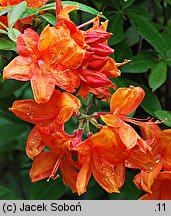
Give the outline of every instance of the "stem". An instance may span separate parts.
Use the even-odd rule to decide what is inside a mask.
[[[95,123],[91,118],[89,122],[98,130],[100,130],[104,127],[100,124]]]

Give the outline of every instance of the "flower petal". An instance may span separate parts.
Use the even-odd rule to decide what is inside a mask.
[[[133,112],[139,105],[142,101],[144,97],[144,90],[140,87],[135,87],[131,86],[128,88],[121,88],[117,89],[115,93],[112,96],[110,104],[110,108],[112,113],[116,112],[114,111],[117,110],[118,110],[119,114],[124,115],[124,116]]]
[[[5,67],[4,66],[3,77],[5,79],[14,79],[22,81],[26,81],[30,80],[30,79],[32,75],[32,69],[34,66],[31,59],[30,58],[26,58],[21,56],[19,56],[15,58]]]
[[[8,109],[11,111],[17,116],[22,119],[29,122],[36,124],[38,123],[42,123],[45,121],[51,120],[51,121],[56,118],[58,111],[58,109],[56,103],[57,97],[58,99],[61,95],[61,93],[57,90],[55,90],[54,93],[51,98],[47,103],[43,104],[38,104],[33,100],[23,100],[15,101],[13,104],[12,108]]]
[[[61,124],[69,120],[75,110],[76,114],[81,106],[81,104],[80,100],[73,95],[69,93],[65,92],[64,91],[61,95],[60,99],[59,100],[59,112],[56,118],[57,123],[60,124]]]
[[[164,130],[159,133],[158,134],[156,141],[157,146],[157,150],[158,152],[161,156],[162,163],[163,165],[163,169],[166,170],[171,170],[171,129],[166,129],[168,130]]]
[[[154,181],[158,175],[162,167],[162,163],[159,163],[155,164],[152,168],[151,166],[151,170],[146,171],[142,170],[141,173],[138,174],[138,176],[135,176],[134,180],[133,180],[135,184],[139,183],[139,181],[141,185],[140,186],[142,189],[143,190],[147,192],[152,193],[151,188]],[[138,178],[138,182],[137,180]]]
[[[96,71],[93,71],[85,69],[83,70],[79,73],[79,76],[84,85],[95,88],[104,86],[111,85],[112,87],[112,83],[107,77],[107,76],[101,73]]]
[[[38,128],[35,126],[30,133],[27,140],[26,152],[28,156],[32,159],[37,155],[45,148],[45,144],[43,142],[39,132]]]
[[[119,135],[122,141],[128,149],[132,149],[137,143],[137,136],[138,136],[136,132],[129,124],[123,123],[121,127],[118,129]]]
[[[38,33],[37,33],[33,30],[29,28],[27,28],[24,32],[24,33],[18,36],[17,41],[17,48],[19,55],[24,56],[22,57],[26,57],[35,58],[36,57],[38,52],[37,43],[39,39],[39,37]]]
[[[48,177],[50,176],[52,171],[59,156],[59,155],[56,154],[52,152],[48,151],[44,152],[42,152],[38,155],[36,157],[33,162],[30,172],[30,177],[32,182],[35,182]]]
[[[64,184],[68,185],[71,189],[73,193],[76,192],[77,192],[76,185],[77,176],[78,174],[75,168],[73,167],[72,162],[73,161],[69,160],[66,156],[63,161],[61,163],[60,168],[62,175]]]
[[[76,188],[79,195],[80,195],[86,192],[87,191],[86,188],[90,178],[91,174],[91,162],[92,164],[91,156],[91,152],[87,152],[88,154],[84,156],[84,162],[78,174],[76,184]]]
[[[36,102],[39,103],[46,103],[50,98],[55,88],[56,81],[55,80],[52,76],[47,74],[43,74],[41,70],[38,67],[36,72],[35,70],[34,73],[34,74],[31,79],[31,85],[35,99]]]
[[[119,186],[117,176],[114,170],[114,166],[106,160],[98,155],[97,155],[95,151],[93,151],[93,159],[91,167],[92,167],[92,173],[97,182],[105,189],[108,193],[119,192]]]
[[[139,198],[139,200],[171,200],[171,172],[170,172],[165,171],[160,173],[154,182],[152,186],[152,193],[146,194]]]
[[[118,128],[116,127],[120,127],[122,125],[123,121],[115,115],[107,114],[106,115],[102,115],[100,116],[101,118],[108,126]]]

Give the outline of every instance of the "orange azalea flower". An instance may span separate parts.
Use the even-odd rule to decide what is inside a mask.
[[[49,130],[55,131],[59,130],[59,126],[57,125],[61,125],[64,123],[69,120],[73,113],[73,111],[77,113],[81,105],[79,100],[74,96],[70,94],[65,92],[61,93],[57,90],[55,90],[51,98],[47,103],[43,104],[38,104],[33,100],[25,100],[15,101],[13,105],[10,109],[15,115],[26,121],[27,121],[37,125],[36,126],[31,132],[28,138],[27,143],[27,148],[26,148],[28,156],[32,158],[41,152],[45,145],[42,141],[42,139],[39,130],[40,125],[45,127]]]
[[[58,125],[56,126],[58,127],[49,129],[49,127],[43,127],[41,126],[37,129],[39,129],[39,133],[41,137],[41,141],[48,147],[52,150],[51,151],[41,152],[34,158],[31,170],[30,171],[30,175],[32,182],[38,181],[45,178],[54,179],[54,180],[60,176],[55,173],[57,172],[58,168],[60,168],[62,175],[64,184],[68,185],[72,190],[73,192],[77,192],[76,186],[77,172],[75,168],[78,168],[78,165],[73,161],[71,156],[71,152],[69,151],[71,142],[75,145],[80,142],[81,142],[82,136],[83,131],[78,130],[71,135],[66,134],[63,129],[63,125]]]
[[[109,126],[113,128],[116,131],[118,131],[120,138],[125,145],[128,149],[132,149],[135,145],[138,145],[141,150],[141,151],[146,152],[150,149],[149,145],[145,142],[129,124],[125,123],[125,121],[134,123],[142,125],[143,123],[137,121],[126,116],[127,115],[133,112],[139,105],[143,99],[144,97],[144,93],[143,88],[130,86],[129,88],[121,88],[117,89],[115,93],[113,94],[111,98],[110,105],[111,114],[101,115],[101,119]]]
[[[85,32],[84,33],[85,41],[89,46],[86,53],[85,58],[79,71],[79,76],[81,80],[81,87],[77,95],[81,95],[84,99],[86,99],[89,92],[93,93],[94,94],[98,97],[104,98],[105,97],[108,101],[108,99],[111,95],[108,89],[111,87],[115,88],[116,86],[106,77],[109,76],[114,78],[117,77],[121,74],[121,71],[117,68],[116,63],[113,59],[108,56],[114,52],[114,50],[108,46],[106,42],[108,38],[112,35],[106,31],[108,21],[104,22],[100,27],[99,22],[100,16],[95,17],[92,21],[90,19],[89,23],[94,21],[93,26],[94,27],[90,29]],[[123,63],[122,64],[126,64],[126,61]]]
[[[82,165],[77,178],[76,184],[76,188],[79,195],[86,192],[86,187],[90,178],[92,173],[96,180],[106,191],[110,193],[115,192],[119,192],[119,190],[122,186],[124,182],[125,171],[123,163],[128,156],[129,152],[124,145],[117,134],[114,134],[112,130],[108,127],[104,127],[101,131],[93,135],[80,144],[79,143],[75,145],[71,145],[71,150],[75,150],[78,151],[78,160]]]
[[[82,34],[82,33],[69,18],[68,13],[78,8],[77,6],[73,6],[67,5],[62,9],[61,4],[60,6],[60,1],[57,1],[57,14],[57,18],[58,22],[55,27],[57,28],[61,25],[65,25],[69,29],[71,34],[70,35],[77,43],[78,44],[82,47],[87,50],[83,61],[79,68],[76,69],[76,71],[72,70],[71,73],[76,73],[79,78],[79,82],[81,82],[81,87],[77,95],[81,95],[84,99],[86,99],[89,92],[91,92],[100,97],[104,97],[105,96],[109,99],[110,95],[108,88],[111,87],[115,87],[115,85],[108,79],[106,75],[101,73],[100,71],[106,62],[106,56],[112,53],[114,49],[112,49],[104,43],[103,43],[111,34],[108,33],[104,31],[99,32],[99,36],[98,34],[99,40],[97,41],[100,47],[95,48],[96,50],[89,50],[89,46],[88,46],[84,43],[84,39],[86,42],[86,36]],[[94,61],[94,69],[89,69],[88,65],[93,63]],[[103,69],[109,71],[113,69],[113,65],[111,65],[109,70],[109,68]],[[100,55],[95,55],[96,52],[100,52]],[[107,33],[104,38],[103,37],[104,33]],[[93,49],[93,45],[92,48]]]
[[[161,156],[157,150],[156,139],[158,135],[161,130],[159,126],[155,124],[151,121],[148,122],[152,124],[147,124],[140,127],[141,131],[142,137],[150,147],[151,149],[151,151],[146,152],[142,152],[136,145],[135,147],[131,149],[131,152],[128,159],[126,161],[126,166],[130,168],[139,169],[141,169],[145,171],[150,172],[154,170],[154,168],[153,166],[160,162],[161,158]]]
[[[61,26],[57,29],[53,27],[47,26],[42,32],[40,36],[34,31],[30,29],[26,29],[23,34],[19,35],[17,42],[17,49],[19,53],[19,56],[15,58],[4,68],[3,76],[6,80],[6,78],[17,79],[17,80],[26,81],[30,80],[33,91],[34,96],[37,103],[43,103],[47,102],[50,98],[53,92],[56,84],[61,88],[71,92],[75,91],[75,88],[79,86],[79,81],[76,75],[68,69],[75,69],[79,67],[83,59],[85,54],[85,50],[78,46],[74,40],[70,36],[70,32],[68,28],[64,26]]]
[[[129,168],[138,168],[143,169],[140,173],[135,176],[134,181],[137,187],[141,189],[150,193],[152,193],[152,188],[151,190],[152,185],[155,180],[155,179],[161,170],[162,169],[166,171],[171,171],[171,159],[170,161],[171,155],[170,147],[171,143],[171,131],[170,129],[161,131],[159,127],[156,125],[149,125],[141,128],[142,133],[144,138],[152,139],[151,150],[151,156],[150,154],[142,155],[142,152],[133,150],[130,155],[130,156],[127,161],[126,164]],[[143,168],[142,165],[146,165]],[[138,159],[134,159],[137,158],[138,156]]]
[[[157,135],[157,137],[155,141],[157,149],[156,150],[160,155],[162,164],[162,168],[167,171],[171,171],[171,129],[167,129],[167,130],[160,131]]]
[[[76,192],[76,186],[75,188],[77,175],[78,174],[75,168],[74,167],[72,159],[65,156],[64,154],[65,153],[60,151],[57,153],[55,153],[51,151],[45,151],[47,152],[42,152],[38,155],[36,157],[33,162],[30,172],[30,177],[33,183],[34,182],[35,182],[45,178],[49,178],[55,179],[59,177],[59,175],[54,176],[59,167],[61,171],[64,184],[68,185],[72,190],[72,192]]]
[[[151,188],[151,193],[146,194],[139,198],[141,200],[171,200],[171,172],[169,171],[164,171],[160,173],[159,173],[155,180],[154,181]]]

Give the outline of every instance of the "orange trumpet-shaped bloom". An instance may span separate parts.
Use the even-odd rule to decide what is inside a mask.
[[[79,172],[77,179],[76,186],[77,191],[79,195],[86,192],[86,187],[89,181],[91,175],[92,173],[96,180],[106,191],[110,193],[114,192],[118,192],[124,182],[124,174],[125,172],[123,163],[128,156],[129,152],[121,141],[118,135],[114,133],[110,128],[104,127],[101,131],[93,135],[82,143],[71,146],[71,150],[75,150],[78,151],[78,160],[82,165]]]
[[[145,142],[129,124],[125,123],[125,121],[134,123],[139,124],[141,123],[137,123],[139,122],[125,116],[133,112],[139,105],[142,101],[144,97],[144,92],[142,88],[140,87],[135,87],[131,86],[128,88],[121,88],[117,89],[115,93],[112,95],[110,103],[110,108],[111,114],[101,115],[101,119],[109,126],[113,128],[118,131],[120,138],[125,145],[128,149],[132,149],[135,145],[138,145],[141,150],[141,151],[145,152],[149,150],[151,150],[150,149],[149,145]]]
[[[83,67],[79,70],[79,76],[81,80],[81,87],[77,95],[78,95],[82,96],[85,100],[87,97],[89,92],[93,93],[94,94],[98,97],[100,98],[104,98],[108,100],[111,95],[110,96],[109,88],[115,88],[116,86],[109,80],[107,76],[113,77],[114,78],[118,77],[121,73],[121,71],[116,67],[117,63],[111,58],[108,56],[114,52],[114,50],[107,45],[107,40],[112,35],[106,31],[108,21],[105,22],[100,25],[99,26],[99,22],[100,16],[98,16],[92,20],[93,24],[93,28],[90,29],[84,32],[85,41],[89,46],[87,49],[86,54],[84,60],[82,64]],[[123,63],[122,64],[126,64],[126,61]]]
[[[31,123],[36,124],[35,128],[33,129],[29,135],[27,142],[27,148],[26,148],[28,156],[32,158],[41,152],[45,145],[42,141],[41,135],[40,134],[39,127],[40,125],[44,127],[49,130],[60,130],[58,125],[62,125],[64,123],[69,120],[73,113],[73,111],[77,113],[81,105],[79,100],[74,96],[69,93],[64,92],[62,93],[57,90],[55,90],[51,98],[47,103],[43,104],[38,104],[33,100],[25,100],[15,101],[13,105],[10,109],[14,114],[22,119]]]
[[[135,176],[134,181],[138,188],[147,192],[152,193],[152,188],[151,190],[152,185],[160,171],[162,169],[166,171],[171,171],[171,153],[170,149],[171,141],[171,130],[169,129],[161,131],[161,129],[156,125],[150,125],[146,126],[141,128],[141,129],[143,136],[143,138],[150,139],[152,140],[151,149],[151,154],[144,154],[138,150],[133,149],[131,152],[130,156],[127,161],[126,164],[129,168],[137,168],[142,169],[140,173]]]
[[[70,149],[71,142],[75,145],[81,142],[82,140],[82,136],[83,130],[79,130],[75,132],[71,135],[66,134],[64,130],[62,125],[58,125],[56,129],[53,128],[52,127],[50,131],[48,127],[39,127],[39,133],[41,137],[41,141],[48,147],[52,150],[50,151],[41,152],[34,158],[33,162],[32,167],[30,171],[30,176],[32,180],[32,182],[38,181],[45,178],[54,179],[55,179],[59,176],[55,173],[57,173],[58,169],[60,169],[62,174],[64,184],[68,185],[72,190],[73,192],[77,192],[76,185],[77,174],[76,167],[78,170],[78,164],[74,161],[73,161]]]
[[[128,159],[126,161],[126,166],[130,168],[139,169],[149,172],[153,170],[154,170],[154,165],[160,162],[161,158],[161,156],[157,150],[156,138],[161,131],[160,127],[152,122],[153,121],[149,121],[149,124],[144,125],[140,127],[142,137],[149,145],[151,149],[151,151],[145,152],[143,152],[136,146],[132,149]]]
[[[164,171],[160,173],[159,173],[155,180],[154,181],[151,188],[151,193],[146,194],[139,198],[141,200],[171,200],[171,172],[169,171]]]
[[[76,184],[77,174],[78,174],[74,166],[74,163],[72,159],[66,156],[64,151],[60,151],[59,149],[59,151],[55,153],[52,151],[41,152],[39,155],[37,155],[33,161],[33,163],[30,172],[30,177],[33,183],[34,182],[41,180],[45,178],[54,179],[54,180],[60,176],[57,174],[56,173],[59,168],[60,168],[61,171],[64,184],[68,185],[72,190],[72,192],[76,192]]]
[[[168,130],[163,130],[158,133],[157,136],[156,140],[155,141],[157,149],[156,150],[160,156],[161,157],[162,167],[163,169],[167,171],[171,171],[171,129],[166,129]]]
[[[47,102],[50,98],[53,92],[56,84],[61,88],[71,92],[75,91],[75,88],[79,86],[79,81],[76,75],[68,69],[75,69],[79,67],[85,55],[85,51],[70,37],[70,33],[69,29],[65,26],[59,26],[57,30],[55,27],[46,26],[42,32],[40,36],[34,31],[30,29],[26,29],[23,34],[19,35],[17,41],[17,49],[19,53],[19,56],[15,58],[4,68],[3,76],[6,80],[6,78],[15,79],[23,81],[27,81],[30,80],[33,91],[34,96],[37,103],[43,103]]]

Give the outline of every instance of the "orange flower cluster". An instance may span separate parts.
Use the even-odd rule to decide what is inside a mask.
[[[120,71],[118,67],[128,62],[126,59],[123,63],[116,63],[109,55],[115,51],[106,44],[111,34],[106,31],[107,27],[107,22],[99,23],[100,15],[87,23],[93,23],[93,27],[86,31],[80,30],[84,25],[76,26],[70,19],[68,13],[78,8],[75,6],[66,6],[62,8],[61,1],[57,1],[57,23],[54,27],[46,26],[40,34],[29,28],[19,35],[17,41],[17,50],[20,55],[16,57],[4,68],[3,75],[4,79],[14,79],[24,81],[30,80],[35,100],[25,100],[15,101],[10,111],[20,118],[35,125],[29,135],[27,140],[26,153],[33,161],[30,173],[32,182],[38,181],[45,178],[51,179],[55,179],[60,176],[56,172],[60,169],[64,184],[68,185],[73,192],[77,192],[80,195],[85,192],[91,175],[93,175],[96,181],[109,193],[116,192],[117,194],[124,183],[125,177],[125,167],[142,170],[135,176],[134,183],[139,188],[149,193],[139,199],[171,199],[171,194],[169,194],[171,179],[171,130],[167,130],[161,131],[156,122],[148,121],[141,121],[127,116],[139,106],[143,99],[145,93],[141,87],[118,88],[111,97],[110,88],[117,88],[108,77],[114,78],[120,75]],[[78,89],[77,95],[82,96],[85,100],[90,92],[100,99],[110,100],[110,113],[95,113],[91,115],[83,114],[79,111],[81,104],[80,100],[72,94]],[[79,119],[80,123],[78,128],[70,134],[65,133],[64,124],[73,116]],[[85,127],[85,123],[90,123],[99,130],[94,134],[89,131],[87,138],[83,140],[83,135]],[[132,126],[132,124],[140,127],[142,138]],[[102,126],[98,122],[99,117],[104,123]],[[39,3],[43,4],[47,1],[38,1]],[[65,91],[56,90],[56,86],[61,89]],[[5,6],[7,2],[3,4],[1,0],[1,5]],[[35,3],[34,7],[39,6]]]

